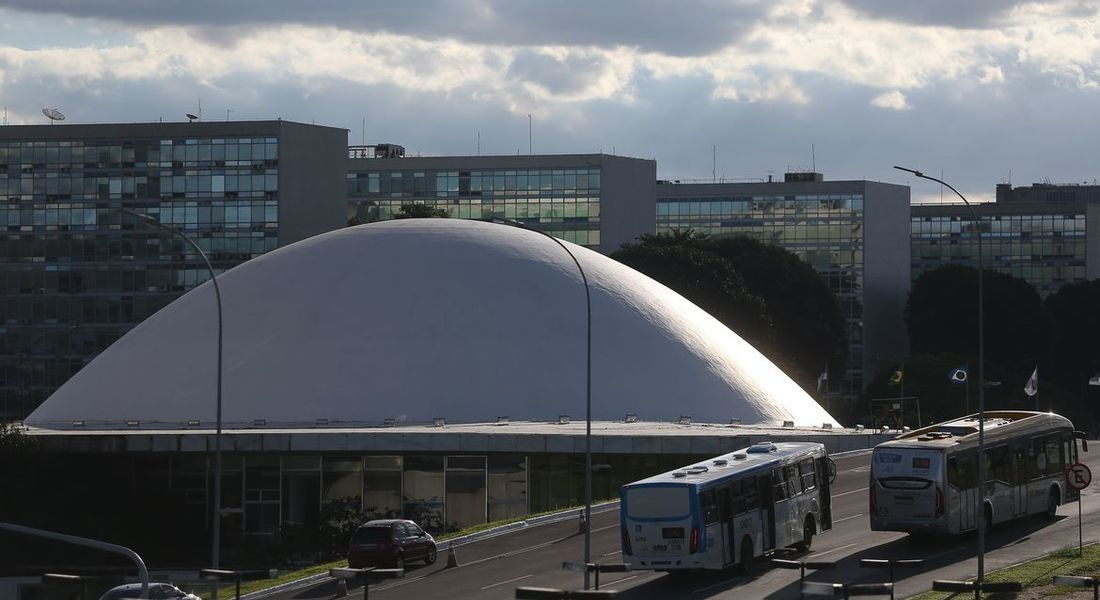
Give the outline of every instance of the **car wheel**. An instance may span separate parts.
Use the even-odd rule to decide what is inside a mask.
[[[1048,499],[1048,506],[1046,512],[1046,516],[1049,521],[1055,519],[1060,501],[1059,494],[1056,488],[1052,487]]]
[[[395,561],[395,568],[402,570],[405,570],[406,566],[405,562],[405,558],[403,554],[398,554]]]
[[[435,545],[433,545],[428,548],[425,558],[425,565],[431,565],[436,561],[437,557],[437,549]]]

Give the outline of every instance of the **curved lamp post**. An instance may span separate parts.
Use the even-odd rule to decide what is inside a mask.
[[[984,373],[984,300],[983,281],[984,265],[982,247],[981,226],[973,207],[957,189],[940,179],[926,175],[920,171],[894,165],[895,169],[910,173],[917,177],[936,182],[948,188],[962,200],[969,211],[977,239],[978,261],[978,361],[979,365],[978,408],[978,428],[979,436],[978,459],[978,491],[977,508],[975,512],[978,528],[978,563],[977,582],[981,583],[984,579],[985,520],[984,516],[985,496],[984,419],[985,378]]]
[[[216,422],[214,480],[214,510],[212,552],[212,568],[217,569],[220,565],[220,539],[222,464],[221,442],[222,430],[222,373],[223,321],[221,296],[215,272],[207,256],[194,240],[177,229],[162,223],[153,216],[123,208],[117,210],[135,217],[150,225],[163,229],[187,242],[202,258],[209,272],[216,296],[218,322],[217,351]]]
[[[591,427],[591,346],[592,318],[590,290],[585,272],[577,258],[561,240],[545,232],[530,227],[520,222],[510,219],[498,217],[492,217],[490,221],[509,225],[537,233],[545,236],[553,241],[558,245],[568,254],[575,264],[582,278],[585,290],[586,300],[586,417],[585,448],[585,537],[584,560],[585,564],[591,563],[591,520],[592,486]],[[584,589],[590,589],[590,571],[585,568],[584,577]]]

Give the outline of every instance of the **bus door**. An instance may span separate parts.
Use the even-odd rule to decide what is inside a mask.
[[[1029,509],[1028,504],[1028,489],[1027,456],[1026,447],[1023,442],[1017,442],[1011,446],[1012,460],[1012,482],[1014,501],[1014,516],[1022,516],[1028,514]]]
[[[760,501],[765,523],[762,529],[763,537],[761,546],[765,552],[775,548],[776,530],[776,524],[775,500],[773,497],[773,485],[771,473],[767,473],[757,477],[758,491],[760,497]]]
[[[787,482],[782,468],[772,469],[772,490],[773,508],[772,531],[776,534],[772,541],[776,548],[789,545],[791,541],[792,502],[789,498]]]
[[[731,541],[734,533],[732,519],[732,503],[729,483],[718,488],[718,501],[719,525],[715,542],[716,548],[720,548],[723,566],[728,565],[733,561],[734,555],[732,551]]]
[[[830,459],[827,457],[820,457],[815,459],[815,463],[817,474],[817,482],[819,493],[821,517],[820,530],[825,531],[830,530],[832,525],[831,514],[831,486],[832,468]]]
[[[975,506],[977,495],[977,468],[975,451],[948,455],[947,475],[952,497],[949,510],[958,515],[958,532],[967,531],[976,527],[975,512]]]

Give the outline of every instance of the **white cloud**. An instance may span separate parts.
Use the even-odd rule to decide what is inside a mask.
[[[893,90],[881,94],[873,98],[870,102],[871,105],[876,107],[896,110],[901,111],[910,109],[911,108],[904,93],[897,90]]]

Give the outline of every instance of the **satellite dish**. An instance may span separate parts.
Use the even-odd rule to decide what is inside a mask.
[[[189,119],[189,122],[193,122],[195,120],[199,119],[199,117],[195,115],[187,112],[185,116]]]
[[[65,115],[61,113],[61,112],[54,108],[43,108],[42,111],[43,114],[52,121],[61,121],[65,120]]]

